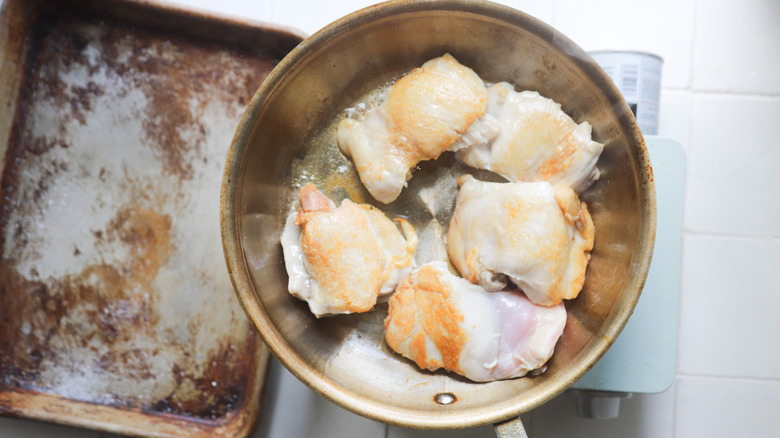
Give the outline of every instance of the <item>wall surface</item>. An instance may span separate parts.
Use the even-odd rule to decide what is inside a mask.
[[[654,1],[506,0],[501,2],[530,14],[552,25],[586,50],[628,49],[652,52],[664,57],[659,134],[679,141],[687,150],[687,181],[684,226],[677,375],[673,386],[662,394],[636,395],[624,401],[618,420],[589,420],[576,417],[574,397],[568,392],[524,416],[530,437],[672,437],[676,438],[775,437],[780,429],[780,342],[776,340],[780,322],[774,311],[780,307],[780,296],[774,289],[780,282],[780,228],[775,227],[780,210],[780,141],[776,131],[780,118],[780,0],[666,0]],[[367,420],[339,408],[310,391],[273,360],[261,421],[254,437],[474,438],[492,436],[492,428],[484,427],[448,433],[402,429]],[[343,15],[375,2],[363,0],[314,1],[310,0],[178,0],[171,3],[284,25],[311,33]],[[14,419],[0,418],[0,437],[98,437],[110,435]]]

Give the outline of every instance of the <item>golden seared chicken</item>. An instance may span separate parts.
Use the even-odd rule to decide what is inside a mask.
[[[435,261],[421,266],[404,279],[389,300],[389,311],[385,323],[385,335],[388,345],[395,351],[414,361],[419,367],[431,370],[443,368],[480,382],[519,377],[542,366],[552,355],[556,342],[561,335],[566,321],[566,313],[563,303],[550,307],[535,305],[519,291],[491,293],[451,273],[444,261]]]
[[[289,278],[288,288],[291,294],[307,302],[311,311],[318,317],[337,314],[365,312],[373,308],[379,298],[393,292],[396,286],[414,267],[414,254],[417,243],[416,235],[411,225],[403,219],[397,219],[406,238],[382,212],[368,205],[354,203],[347,199],[338,207],[312,185],[306,185],[299,193],[300,208],[289,215],[281,239],[285,263]]]
[[[472,122],[483,115],[487,105],[487,93],[485,85],[475,72],[459,63],[449,53],[429,61],[398,80],[389,90],[386,98],[379,106],[368,111],[362,120],[344,119],[339,125],[337,131],[337,141],[342,152],[353,160],[361,180],[373,197],[383,203],[390,203],[398,197],[411,175],[411,170],[418,162],[436,158],[456,141]]]
[[[604,145],[591,139],[591,125],[587,122],[578,124],[562,111],[560,105],[534,91],[516,92],[511,84],[501,82],[488,87],[488,104],[486,115],[471,126],[460,141],[453,146],[459,158],[471,166],[493,171],[514,182],[548,181],[554,185],[565,185],[580,193],[600,176],[596,164]]]
[[[479,181],[466,174],[458,180],[460,187],[447,236],[447,246],[450,259],[464,278],[491,291],[503,290],[510,282],[518,286],[535,304],[554,305],[565,299],[575,298],[582,288],[594,240],[594,226],[586,205],[580,201],[572,189],[562,186],[553,187],[547,182],[525,183],[491,183]]]

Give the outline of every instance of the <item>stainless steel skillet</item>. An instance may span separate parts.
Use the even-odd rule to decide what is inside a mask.
[[[335,22],[303,42],[277,66],[252,99],[237,130],[227,161],[222,187],[221,222],[224,252],[233,284],[244,310],[271,350],[296,377],[328,399],[356,413],[380,421],[412,428],[439,429],[464,428],[507,420],[536,407],[568,388],[599,359],[619,334],[634,308],[647,275],[655,234],[655,193],[648,155],[633,116],[614,85],[585,52],[553,28],[514,9],[486,2],[448,0],[417,2],[391,2],[364,9]],[[488,81],[510,81],[520,89],[532,89],[562,104],[562,108],[577,121],[590,121],[595,139],[607,145],[599,162],[602,178],[584,194],[596,226],[596,241],[584,288],[577,299],[567,303],[568,323],[545,373],[538,376],[479,384],[442,372],[426,372],[391,352],[383,341],[382,324],[386,306],[366,314],[316,319],[301,302],[289,295],[279,239],[284,218],[300,184],[313,181],[335,199],[348,196],[359,202],[370,201],[348,160],[339,153],[333,137],[335,125],[348,108],[397,76],[447,51]],[[409,216],[417,226],[433,219],[420,214],[414,191],[443,171],[457,173],[469,170],[447,154],[417,170],[404,194],[386,211]]]

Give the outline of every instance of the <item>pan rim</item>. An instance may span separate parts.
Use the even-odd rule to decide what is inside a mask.
[[[293,375],[323,397],[359,415],[393,425],[423,429],[456,429],[493,423],[513,417],[539,406],[561,393],[588,371],[606,351],[625,326],[638,300],[647,277],[655,239],[655,191],[649,157],[642,137],[628,107],[611,81],[582,49],[551,27],[517,10],[486,1],[444,0],[435,2],[386,2],[357,11],[327,26],[304,41],[277,65],[252,98],[241,120],[230,148],[223,179],[220,203],[220,222],[225,259],[233,286],[242,307],[270,350]],[[386,404],[379,404],[341,386],[316,371],[290,347],[270,320],[256,294],[247,269],[236,206],[236,195],[241,192],[241,181],[233,181],[232,176],[240,174],[254,125],[274,91],[285,79],[285,75],[298,64],[303,62],[319,48],[351,29],[364,25],[378,19],[419,12],[462,12],[475,14],[526,28],[550,41],[556,48],[576,51],[574,61],[605,93],[617,108],[622,128],[629,133],[638,167],[646,171],[638,173],[639,185],[645,187],[642,200],[642,236],[637,249],[637,259],[641,261],[621,298],[625,303],[599,339],[595,339],[581,356],[580,365],[565,374],[565,381],[554,385],[533,400],[512,400],[473,415],[460,414],[431,417],[410,414],[406,409],[392,409]]]

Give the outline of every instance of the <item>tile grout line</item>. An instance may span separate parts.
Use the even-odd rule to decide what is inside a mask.
[[[671,438],[677,438],[677,410],[679,403],[679,397],[680,387],[678,379],[679,373],[678,373],[674,380],[674,395],[672,403],[673,405],[672,409],[671,422],[671,427],[672,431]],[[679,335],[678,337],[678,345],[679,343]],[[679,368],[679,360],[677,365]]]
[[[748,240],[769,242],[780,241],[780,236],[774,235],[756,235],[738,234],[722,233],[707,231],[697,231],[683,226],[683,238],[690,236],[691,237],[707,237],[724,238],[740,240]]]
[[[689,87],[693,93],[696,89],[696,83],[695,79],[696,75],[695,73],[697,69],[696,67],[698,39],[699,30],[699,22],[700,0],[694,0],[694,5],[692,31],[692,37],[690,50],[691,62],[691,66],[689,74]]]
[[[691,88],[691,91],[694,97],[715,97],[738,98],[763,99],[764,100],[776,100],[780,97],[780,93],[772,92],[758,92],[760,91],[752,92],[740,91],[718,90],[699,89]]]
[[[675,368],[676,373],[673,384],[674,390],[673,405],[671,419],[671,438],[677,438],[678,411],[680,392],[678,381],[680,373],[681,332],[684,297],[685,261],[686,240],[685,213],[685,201],[683,201],[682,240],[680,247],[680,271],[677,319],[677,326]],[[687,135],[686,159],[684,197],[689,193],[691,157],[694,151],[693,118],[695,95],[694,71],[696,70],[696,53],[700,0],[694,0],[693,9],[693,33],[689,49],[691,60],[688,82],[688,90],[691,94],[688,104],[687,113],[688,120]]]
[[[677,377],[682,377],[688,379],[713,380],[727,380],[760,383],[780,383],[780,378],[772,377],[739,376],[716,375],[685,373],[677,373]]]

